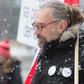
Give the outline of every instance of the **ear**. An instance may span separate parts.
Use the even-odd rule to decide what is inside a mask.
[[[64,32],[67,28],[67,24],[68,25],[66,20],[61,20],[60,24],[59,25],[59,31],[60,33]]]

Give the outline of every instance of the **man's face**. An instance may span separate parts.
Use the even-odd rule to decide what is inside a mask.
[[[60,21],[56,20],[54,20],[52,12],[50,8],[45,8],[47,9],[42,9],[37,12],[34,23],[33,24],[35,31],[35,35],[37,36],[38,40],[38,45],[41,47],[43,47],[46,43],[50,42],[59,38],[60,31],[59,30],[60,25]]]

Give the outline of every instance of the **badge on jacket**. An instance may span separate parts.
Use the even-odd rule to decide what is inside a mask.
[[[52,65],[54,66],[51,66],[48,70],[48,75],[51,76],[55,74],[56,70],[56,66]]]
[[[72,70],[68,67],[64,67],[62,71],[62,75],[65,77],[70,77],[72,73]]]

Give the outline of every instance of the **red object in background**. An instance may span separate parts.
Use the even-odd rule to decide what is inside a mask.
[[[79,5],[79,0],[64,0],[64,3],[66,3],[70,5]]]
[[[10,47],[9,49],[10,45],[10,44],[8,40],[3,40],[5,41],[0,41],[0,56],[4,56],[6,58],[10,58]]]

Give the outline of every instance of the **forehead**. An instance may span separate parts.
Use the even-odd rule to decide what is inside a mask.
[[[52,9],[50,8],[46,8],[44,9],[40,9],[36,14],[35,18],[35,22],[45,22],[50,20],[51,22],[53,18]]]

